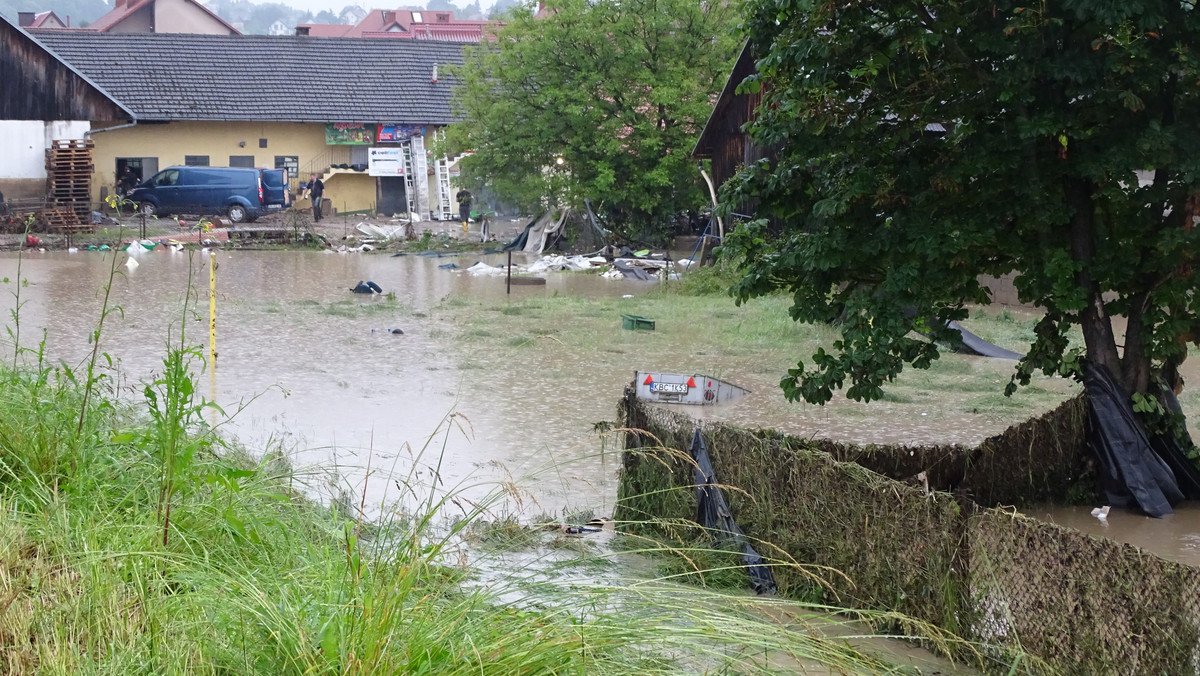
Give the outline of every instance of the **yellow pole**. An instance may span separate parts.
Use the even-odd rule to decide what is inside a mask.
[[[216,360],[217,354],[215,345],[216,341],[216,271],[217,265],[215,248],[210,254],[210,297],[209,308],[210,312],[209,357],[210,387],[210,401],[215,403],[217,394],[216,375]],[[212,424],[214,428],[217,424],[217,411],[215,406],[212,410]]]
[[[215,345],[216,343],[216,272],[217,266],[215,249],[210,255],[210,301],[209,305],[210,315],[209,356],[209,367],[215,371],[217,353]]]

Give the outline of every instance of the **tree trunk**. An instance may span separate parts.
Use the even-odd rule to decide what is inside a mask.
[[[1072,210],[1070,225],[1070,236],[1072,255],[1081,268],[1076,274],[1077,284],[1084,290],[1086,305],[1080,313],[1080,323],[1084,338],[1087,358],[1094,363],[1106,365],[1127,393],[1133,394],[1129,383],[1125,381],[1125,375],[1117,349],[1111,320],[1106,311],[1101,290],[1092,278],[1089,269],[1094,256],[1094,207],[1091,196],[1092,186],[1090,182],[1077,177],[1069,176],[1064,179],[1064,187],[1068,203]]]

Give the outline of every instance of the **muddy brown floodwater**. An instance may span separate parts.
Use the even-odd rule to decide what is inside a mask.
[[[367,464],[373,468],[365,488],[367,505],[379,505],[398,496],[388,473],[429,482],[436,470],[442,487],[526,477],[525,516],[566,511],[612,512],[619,461],[614,442],[605,446],[592,424],[614,418],[616,402],[638,364],[615,367],[611,355],[578,355],[571,364],[504,364],[460,341],[440,305],[456,296],[504,303],[504,280],[438,269],[451,261],[465,269],[482,257],[402,257],[298,251],[218,251],[218,368],[197,376],[202,392],[234,416],[221,426],[251,449],[282,447],[299,467],[325,467],[312,486],[320,493],[361,495]],[[734,423],[858,442],[974,442],[1004,427],[997,418],[948,412],[935,404],[908,417],[887,414],[888,401],[873,403],[872,414],[842,397],[823,409],[785,403],[777,388],[780,369],[760,364],[751,369],[723,355],[709,353],[695,368],[749,387],[754,394],[726,408],[693,411]],[[187,324],[190,345],[207,343],[207,254],[157,250],[139,255],[137,268],[119,267],[110,302],[122,311],[107,318],[100,346],[118,361],[121,395],[136,401],[137,384],[160,369],[169,330],[178,331],[190,277],[201,298]],[[16,253],[0,253],[0,305],[7,326],[15,328],[11,315],[19,291],[21,345],[33,348],[44,336],[47,356],[74,366],[86,363],[112,256],[95,252],[30,252],[24,256],[19,286]],[[1192,565],[1200,565],[1200,509],[1187,505],[1171,518],[1156,521],[1114,511],[1105,526],[1081,509],[1030,510],[1031,514],[1103,536],[1125,540]],[[621,297],[646,293],[646,283],[606,280],[594,275],[551,274],[545,286],[512,287],[515,298],[572,295]],[[397,299],[351,295],[349,287],[371,279]],[[997,383],[1007,379],[1008,366],[976,359],[966,368],[996,372]],[[12,338],[0,335],[0,354],[11,354]],[[686,345],[674,361],[689,365]],[[627,348],[643,339],[629,332]]]

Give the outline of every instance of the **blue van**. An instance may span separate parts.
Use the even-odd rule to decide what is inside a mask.
[[[149,216],[175,214],[226,215],[232,223],[250,222],[263,215],[290,207],[291,202],[287,184],[288,177],[285,169],[173,166],[160,171],[136,186],[124,197],[136,204],[139,211]]]

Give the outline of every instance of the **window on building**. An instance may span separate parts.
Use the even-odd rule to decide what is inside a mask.
[[[276,169],[286,169],[288,174],[288,179],[296,179],[299,175],[299,171],[298,156],[275,156],[275,163],[274,165]]]
[[[259,141],[259,148],[267,148],[268,146],[268,140],[265,138],[260,138]]]
[[[252,155],[231,155],[229,158],[229,167],[252,168],[255,166],[255,157]]]
[[[423,22],[422,13],[420,12],[412,12],[412,23],[419,23]]]
[[[185,155],[184,160],[185,166],[210,166],[209,156],[191,155]]]

